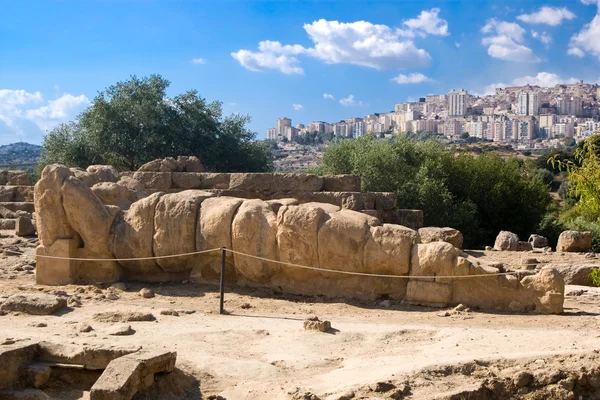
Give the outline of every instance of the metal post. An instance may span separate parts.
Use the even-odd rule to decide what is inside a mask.
[[[220,309],[219,313],[224,315],[224,286],[225,274],[226,252],[226,248],[222,246],[221,253],[221,261],[220,282]]]

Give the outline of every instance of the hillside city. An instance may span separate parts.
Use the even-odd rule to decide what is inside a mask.
[[[593,134],[600,125],[600,85],[580,82],[572,84],[558,84],[553,87],[527,86],[496,88],[494,94],[481,96],[473,95],[464,90],[452,90],[448,94],[430,95],[421,98],[416,102],[396,103],[393,112],[369,114],[363,117],[355,117],[332,123],[318,121],[292,126],[291,119],[284,117],[276,120],[276,127],[267,130],[267,139],[277,141],[292,141],[303,134],[315,132],[329,134],[341,138],[356,138],[368,133],[381,134],[432,133],[442,135],[452,140],[467,136],[498,142],[512,142],[514,147],[519,149],[556,147],[564,137],[580,140]]]

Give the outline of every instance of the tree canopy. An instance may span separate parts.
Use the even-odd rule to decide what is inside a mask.
[[[514,158],[506,160],[494,154],[485,154],[477,157],[467,154],[456,155],[435,141],[419,142],[396,136],[392,141],[383,141],[367,136],[351,141],[344,141],[327,148],[319,172],[338,174],[359,174],[362,179],[363,190],[376,191],[391,191],[397,194],[398,208],[423,209],[426,226],[454,227],[464,234],[466,246],[473,248],[492,244],[499,230],[510,230],[524,237],[534,233],[552,201],[547,186],[538,178],[532,179],[519,161]]]
[[[122,170],[135,170],[148,161],[169,156],[194,155],[199,157],[206,168],[211,171],[242,172],[265,172],[273,169],[273,154],[269,145],[255,140],[256,135],[247,128],[250,117],[236,114],[223,118],[221,102],[207,103],[195,89],[169,98],[166,93],[170,82],[157,74],[139,79],[133,75],[128,81],[119,82],[98,93],[91,106],[80,115],[76,121],[56,126],[44,139],[40,164],[61,163],[76,167],[86,167],[93,164],[110,164]]]

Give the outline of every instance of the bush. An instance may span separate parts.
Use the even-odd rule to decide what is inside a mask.
[[[594,268],[590,273],[590,275],[589,276],[592,281],[593,285],[597,287],[600,287],[600,269],[596,268]]]
[[[416,142],[399,136],[387,142],[366,137],[340,143],[327,148],[323,158],[323,163],[317,171],[324,173],[361,175],[364,191],[391,191],[397,193],[397,204],[399,208],[423,209],[426,226],[448,226],[461,230],[465,239],[465,246],[473,248],[493,243],[495,237],[500,230],[511,230],[524,238],[535,231],[552,201],[544,184],[538,180],[532,180],[527,174],[525,169],[516,158],[505,160],[494,154],[486,154],[476,157],[466,154],[456,156],[436,141]]]

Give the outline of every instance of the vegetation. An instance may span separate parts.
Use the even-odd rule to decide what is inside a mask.
[[[248,130],[249,116],[233,115],[223,118],[220,102],[207,103],[194,89],[170,98],[166,94],[170,82],[158,75],[138,79],[135,75],[128,80],[111,86],[98,94],[91,106],[80,115],[77,121],[56,126],[44,139],[39,168],[51,163],[60,163],[76,167],[86,167],[92,164],[110,164],[120,169],[135,170],[148,161],[169,156],[188,155],[198,155],[207,169],[215,171],[245,171],[260,172],[273,170],[273,158],[271,145],[255,141],[256,134]]]
[[[355,140],[339,142],[326,150],[319,172],[338,174],[359,174],[362,179],[363,190],[376,191],[391,191],[397,194],[398,207],[420,209],[424,211],[426,226],[451,226],[464,233],[466,247],[479,248],[492,243],[500,230],[510,230],[524,237],[535,231],[552,202],[548,189],[541,179],[533,179],[522,163],[515,158],[505,160],[494,154],[484,154],[477,157],[466,154],[456,155],[435,141],[417,142],[405,137],[397,137],[389,141],[377,140],[369,135]]]
[[[589,276],[592,281],[592,282],[596,287],[600,287],[600,269],[596,268],[595,268],[593,269],[592,269]]]

